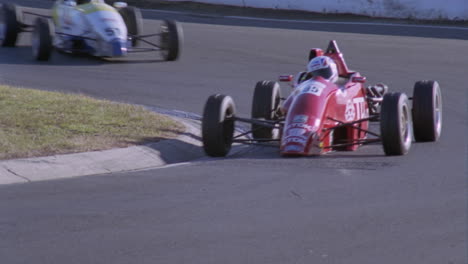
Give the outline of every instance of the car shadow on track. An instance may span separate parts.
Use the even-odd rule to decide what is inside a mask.
[[[99,66],[105,64],[122,64],[120,63],[135,64],[160,63],[165,62],[165,60],[157,58],[153,59],[141,58],[132,58],[132,55],[124,58],[102,58],[84,54],[69,54],[62,52],[55,51],[53,52],[49,61],[36,61],[32,56],[32,51],[30,46],[20,46],[13,48],[0,48],[0,64],[29,65],[43,65],[66,66]]]
[[[75,59],[66,57],[70,55],[62,54],[55,52],[53,53],[51,59],[48,61],[35,61],[32,55],[31,47],[27,46],[20,46],[13,48],[0,48],[0,64],[30,65],[45,65],[74,66],[97,66],[103,64],[104,62],[91,57],[80,56],[80,58]]]
[[[385,157],[384,153],[376,148],[372,149],[368,149],[367,147],[362,147],[356,151],[337,151],[315,156],[296,157],[292,156],[283,156],[279,153],[279,149],[277,146],[276,148],[260,146],[255,146],[247,150],[238,152],[228,156],[227,159],[247,158],[262,159],[273,159],[277,158],[294,160],[295,159],[305,159],[309,160],[320,159],[345,159],[368,158]]]
[[[157,63],[161,63],[166,62],[165,60],[161,59],[135,59],[131,58],[131,54],[130,57],[123,58],[119,59],[113,58],[97,58],[103,61],[104,63],[109,64],[121,64],[119,63],[125,64],[123,63],[132,64],[138,64]]]
[[[383,152],[380,146],[363,146],[355,151],[337,151],[315,156],[295,157],[281,156],[278,145],[272,145],[270,146],[246,145],[233,145],[233,146],[229,154],[225,157],[210,157],[205,154],[203,158],[199,161],[218,161],[241,160],[245,159],[252,160],[282,160],[285,162],[301,160],[303,161],[326,162],[340,161],[349,160],[349,162],[353,161],[374,159],[381,162],[388,157]]]
[[[165,163],[170,164],[196,160],[204,156],[203,149],[199,146],[183,140],[178,139],[162,140],[156,143],[154,139],[147,139],[153,143],[144,144],[145,146],[153,149],[159,152],[160,157]],[[197,136],[189,133],[183,133],[180,135],[191,137],[197,139]]]
[[[277,149],[266,147],[254,147],[248,150],[244,149],[237,152],[233,153],[226,157],[220,158],[205,157],[194,161],[199,162],[217,164],[229,164],[243,162],[248,162],[260,166],[265,166],[269,167],[274,166],[279,168],[286,167],[295,167],[319,169],[334,170],[340,170],[377,171],[386,168],[396,166],[399,162],[400,158],[391,158],[387,157],[380,151],[374,149],[361,151],[365,148],[359,150],[355,152],[336,152],[318,156],[300,157],[282,157],[279,153]]]

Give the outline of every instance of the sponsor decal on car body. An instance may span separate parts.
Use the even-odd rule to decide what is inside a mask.
[[[306,130],[302,128],[292,128],[288,130],[287,135],[288,136],[303,136],[306,132]]]
[[[306,115],[296,115],[295,117],[294,115],[293,122],[294,123],[307,123],[308,119],[308,116]]]
[[[365,101],[363,97],[358,97],[351,100],[348,100],[345,111],[345,118],[347,122],[361,119],[369,117],[368,116],[368,110],[365,105]]]
[[[312,95],[320,96],[325,88],[326,88],[326,85],[322,83],[318,82],[309,82],[303,89],[302,87],[301,93],[314,94]]]
[[[302,145],[305,145],[307,140],[305,137],[298,137],[294,136],[290,136],[288,137],[284,140],[284,142],[285,144],[294,143]]]
[[[294,123],[287,126],[288,131],[290,129],[296,128],[300,128],[308,130],[312,130],[313,128],[313,127],[307,124],[301,123]]]

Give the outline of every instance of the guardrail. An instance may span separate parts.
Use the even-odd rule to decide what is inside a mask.
[[[194,2],[231,5],[236,6],[279,9],[307,11],[329,13],[348,13],[360,15],[367,15],[375,17],[398,18],[448,20],[468,20],[468,0],[191,0]],[[168,0],[171,1],[181,1],[179,0]]]

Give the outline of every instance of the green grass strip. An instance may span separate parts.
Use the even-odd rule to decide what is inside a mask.
[[[183,131],[183,126],[169,118],[149,111],[140,106],[118,103],[102,100],[98,100],[85,96],[42,91],[4,86],[0,86],[0,159],[22,158],[108,149],[148,143],[174,137]]]

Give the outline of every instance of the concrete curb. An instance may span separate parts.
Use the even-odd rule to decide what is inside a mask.
[[[0,161],[0,184],[8,184],[32,182],[47,180],[68,178],[91,175],[111,173],[145,169],[161,167],[168,164],[178,163],[196,159],[206,156],[201,148],[200,121],[170,116],[186,126],[186,131],[177,138],[162,141],[142,146],[138,146],[100,151],[34,158]]]

